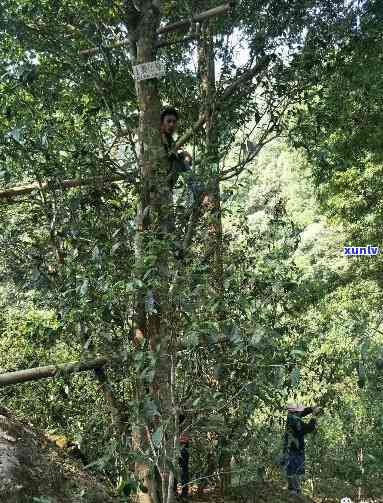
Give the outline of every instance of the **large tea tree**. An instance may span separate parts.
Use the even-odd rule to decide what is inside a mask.
[[[116,443],[128,447],[142,502],[172,501],[172,488],[178,453],[178,411],[185,406],[199,420],[197,402],[181,392],[183,381],[196,373],[182,374],[183,363],[190,360],[190,346],[206,346],[210,335],[220,334],[231,316],[216,318],[217,293],[205,279],[196,279],[196,272],[206,261],[206,245],[211,237],[211,219],[217,221],[217,189],[213,206],[198,200],[197,208],[174,209],[174,194],[168,184],[169,165],[159,136],[159,113],[164,100],[176,104],[184,113],[185,134],[181,140],[195,146],[195,165],[204,187],[218,187],[221,181],[238,176],[266,142],[280,131],[279,119],[287,107],[300,98],[302,90],[295,76],[314,62],[298,56],[310,39],[306,33],[321,34],[323,45],[318,58],[337,41],[352,14],[352,6],[345,7],[342,1],[326,2],[239,2],[233,14],[222,9],[201,27],[188,21],[192,12],[217,6],[216,2],[184,4],[148,0],[119,2],[2,2],[0,55],[1,75],[1,176],[6,185],[36,181],[34,192],[15,200],[9,191],[1,210],[2,278],[13,284],[39,308],[54,310],[60,324],[56,341],[68,343],[82,358],[97,352],[117,356],[122,363],[113,364],[109,380],[101,371],[95,373],[112,415]],[[162,58],[168,71],[164,79],[133,80],[132,66]],[[248,48],[246,61],[238,66],[234,48],[239,36]],[[202,61],[208,56],[220,62],[221,70],[217,82]],[[172,26],[165,25],[183,18],[191,29],[186,39]],[[191,61],[197,44],[200,56],[199,72],[192,71]],[[207,397],[203,387],[196,384],[195,399]],[[219,409],[219,397],[213,396],[207,410]],[[237,138],[246,143],[246,148],[233,150]],[[235,346],[235,336],[225,347],[228,356]],[[126,477],[127,462],[119,466],[121,476]],[[231,272],[221,268],[221,281],[225,289],[224,277]],[[174,253],[181,239],[184,253]]]

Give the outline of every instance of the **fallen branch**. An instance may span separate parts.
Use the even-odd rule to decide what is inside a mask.
[[[93,360],[71,362],[62,364],[39,367],[0,374],[0,387],[12,385],[20,383],[54,377],[63,374],[63,375],[100,368],[108,364],[112,360],[109,358],[101,357]]]

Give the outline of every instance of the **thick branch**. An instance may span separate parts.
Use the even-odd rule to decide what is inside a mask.
[[[202,115],[201,115],[199,119],[178,139],[176,146],[176,148],[178,148],[185,144],[193,135],[196,132],[200,130],[200,129],[205,123],[207,119],[207,115],[206,113]]]
[[[218,98],[217,103],[215,109],[219,110],[221,105],[236,91],[244,85],[255,76],[261,72],[266,69],[271,59],[271,56],[264,56],[259,63],[255,65],[255,67],[246,72],[240,77],[227,87],[225,89],[222,94]],[[207,119],[207,114],[203,114],[182,136],[177,142],[177,148],[185,144],[193,135],[196,132],[203,126]]]
[[[246,83],[258,74],[265,70],[269,64],[272,59],[272,56],[266,55],[251,69],[246,72],[240,77],[227,87],[225,89],[219,99],[218,101],[222,103],[244,84]]]
[[[111,364],[113,360],[121,362],[124,359],[122,355],[116,355],[112,357],[100,357],[90,360],[70,362],[61,364],[45,366],[9,372],[0,374],[0,388],[3,387],[17,384],[65,375],[85,371],[99,369]],[[182,344],[179,344],[178,350],[188,349],[188,347]],[[224,336],[218,342],[226,341],[228,337]]]
[[[181,20],[177,22],[168,24],[162,27],[157,30],[157,34],[160,35],[168,33],[185,29],[193,22],[201,22],[211,17],[220,15],[224,14],[229,11],[233,6],[235,2],[230,2],[214,8],[213,8],[203,12],[196,15],[191,18]],[[95,47],[94,48],[84,49],[79,51],[80,54],[85,55],[90,55],[99,52],[101,48]],[[114,49],[125,46],[129,44],[129,40],[125,40],[108,46],[108,49]],[[157,45],[161,46],[165,45],[162,41]]]
[[[132,183],[135,180],[124,177],[120,175],[115,175],[117,176],[109,177],[99,176],[80,179],[72,179],[64,180],[57,184],[53,184],[50,182],[34,182],[30,184],[21,186],[17,186],[0,191],[0,199],[6,199],[15,197],[33,192],[35,190],[40,190],[68,188],[73,188],[83,186],[103,184],[112,183],[123,180],[127,180]]]
[[[165,26],[160,28],[157,32],[158,34],[162,34],[180,30],[186,28],[193,22],[201,22],[209,18],[227,13],[233,6],[233,2],[229,2],[222,5],[208,10],[201,13],[197,14],[191,18],[181,20],[177,22],[169,24]]]
[[[90,370],[102,367],[111,362],[109,358],[101,357],[96,359],[85,361],[80,361],[34,368],[11,372],[0,374],[0,387],[31,381],[54,377],[61,374],[68,374],[77,372]]]

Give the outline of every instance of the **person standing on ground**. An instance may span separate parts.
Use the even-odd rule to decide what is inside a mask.
[[[305,443],[304,438],[306,434],[314,432],[316,428],[316,416],[320,411],[320,407],[305,407],[300,404],[289,404],[287,407],[288,412],[287,416],[286,427],[284,438],[284,455],[282,465],[284,467],[288,481],[288,489],[293,494],[301,494],[301,481],[305,471]],[[308,423],[304,422],[302,418],[310,414],[313,416]]]
[[[184,432],[179,436],[179,441],[181,448],[179,460],[180,474],[180,482],[182,487],[181,492],[181,498],[186,498],[188,495],[189,471],[189,451],[188,451],[190,439],[189,435]],[[184,414],[180,414],[179,418],[179,422],[180,428],[184,422],[185,418]],[[175,491],[177,495],[177,479],[174,483]]]

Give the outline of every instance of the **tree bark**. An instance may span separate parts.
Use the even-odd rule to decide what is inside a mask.
[[[149,388],[142,382],[137,382],[139,400],[143,400],[147,391],[151,400],[156,403],[160,414],[160,421],[149,420],[146,425],[142,420],[134,429],[134,448],[142,452],[151,448],[152,454],[156,459],[156,469],[147,461],[138,461],[135,466],[136,475],[146,487],[147,492],[139,492],[139,503],[170,503],[173,495],[169,489],[170,473],[167,457],[171,456],[173,447],[169,428],[163,436],[161,448],[155,448],[150,440],[150,429],[160,425],[164,426],[172,413],[170,393],[170,328],[167,323],[170,311],[169,302],[169,266],[170,234],[172,215],[172,204],[171,193],[167,181],[169,162],[159,134],[161,103],[156,79],[136,81],[136,90],[140,114],[139,119],[139,166],[141,178],[138,214],[137,219],[139,223],[137,231],[136,248],[136,274],[145,284],[145,288],[138,293],[136,339],[149,351],[156,354],[156,363],[153,381]],[[155,60],[157,37],[161,14],[158,6],[159,2],[144,0],[141,4],[139,21],[135,31],[135,57],[134,64],[141,64]],[[147,275],[148,265],[147,256],[151,258],[151,275]],[[150,302],[144,302],[149,297]]]
[[[207,162],[204,167],[206,171],[208,180],[208,190],[203,202],[204,208],[208,216],[208,238],[206,243],[211,283],[217,307],[215,315],[217,321],[222,323],[225,317],[224,308],[224,279],[223,256],[222,225],[220,184],[219,159],[219,142],[217,125],[217,110],[215,106],[216,100],[214,41],[209,25],[204,28],[199,51],[199,69],[201,78],[202,98],[205,105],[206,126],[205,130],[206,136],[206,150]],[[229,444],[228,440],[224,434],[219,434],[218,441],[218,448],[222,451],[219,461],[218,471],[224,473],[220,477],[222,494],[231,484],[230,470],[230,457],[226,453],[226,449]],[[219,380],[218,387],[224,387],[226,377],[222,376]]]
[[[110,360],[106,358],[97,358],[97,359],[86,361],[80,361],[34,368],[22,370],[0,374],[0,387],[6,386],[37,380],[54,377],[61,374],[66,374],[83,371],[91,370],[102,367],[107,364]]]
[[[157,33],[159,35],[187,29],[190,26],[191,22],[201,22],[211,17],[221,15],[226,13],[230,11],[234,6],[235,2],[231,1],[222,5],[197,14],[191,18],[181,20],[174,23],[170,23],[162,27],[158,28]],[[91,55],[100,51],[100,48],[94,48],[84,49],[79,51],[80,54],[85,55]],[[125,46],[129,44],[129,41],[121,41],[123,42],[118,42],[108,47],[109,49],[113,49]],[[162,46],[160,42],[156,41],[156,47]]]

